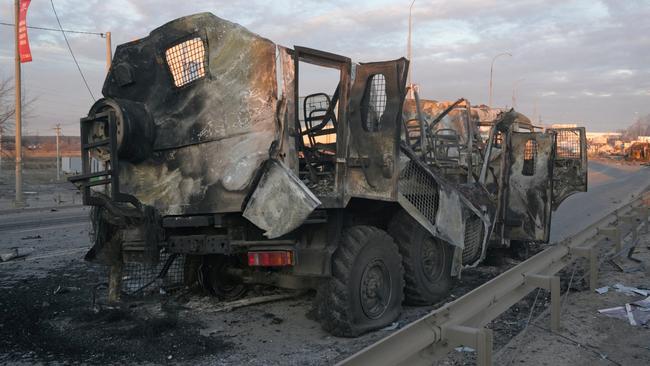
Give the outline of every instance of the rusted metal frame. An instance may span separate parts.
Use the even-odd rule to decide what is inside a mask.
[[[121,193],[119,190],[119,162],[115,114],[114,112],[103,112],[81,119],[80,123],[82,152],[81,156],[82,162],[82,174],[71,177],[68,180],[73,183],[79,182],[82,189],[82,195],[83,203],[87,205],[101,206],[105,206],[105,201],[94,196],[91,191],[90,187],[110,183],[111,187],[111,199],[116,202],[123,202],[130,203],[137,208],[141,207],[140,202],[132,195]],[[108,145],[110,153],[110,168],[107,166],[105,170],[95,172],[91,172],[91,163],[90,149]],[[109,133],[109,137],[103,140],[90,143],[88,139],[90,125],[99,118],[105,118]],[[91,183],[90,178],[107,177]]]
[[[421,157],[423,160],[426,159],[425,128],[425,124],[423,115],[421,109],[419,94],[415,89],[413,90],[416,104],[416,108],[417,116],[419,121],[420,129],[420,141]],[[408,130],[406,130],[405,133],[408,134]],[[414,86],[410,85],[411,89]]]
[[[338,105],[336,150],[335,187],[336,191],[340,193],[339,202],[344,204],[347,199],[345,193],[338,187],[344,187],[346,171],[345,162],[349,137],[347,115],[351,73],[351,59],[347,57],[306,47],[294,46],[294,50],[287,50],[293,55],[294,61],[294,114],[296,130],[295,138],[296,142],[296,147],[302,147],[304,153],[304,145],[300,131],[299,96],[299,62],[304,62],[324,67],[338,69],[340,73],[338,89],[339,93]],[[307,154],[305,154],[305,158],[309,166],[310,166]]]
[[[459,344],[444,336],[448,330],[460,326],[479,329],[497,317],[540,285],[558,288],[554,280],[549,278],[573,261],[572,250],[574,254],[583,243],[597,235],[599,227],[613,224],[619,215],[626,214],[639,205],[638,201],[634,201],[609,214],[589,226],[581,232],[532,257],[458,299],[436,310],[341,362],[338,365],[409,365],[430,364],[433,356],[444,355],[453,346]],[[490,359],[484,354],[480,360]],[[555,325],[559,327],[559,318]]]
[[[497,126],[498,122],[497,121],[490,129],[488,136],[488,144],[483,158],[483,162],[480,173],[479,178],[479,183],[484,184],[487,178],[487,172],[489,167],[491,155],[492,155],[493,143],[494,137],[497,130]]]
[[[468,150],[467,163],[468,174],[467,181],[468,183],[472,183],[474,181],[473,172],[472,151],[473,153],[473,142],[474,136],[473,131],[471,111],[471,105],[469,101],[465,98],[465,104],[467,117],[468,141],[467,146]]]

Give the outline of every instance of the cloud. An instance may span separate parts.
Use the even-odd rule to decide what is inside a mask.
[[[413,10],[413,81],[419,83],[423,98],[453,100],[463,96],[475,103],[487,103],[490,63],[494,55],[504,51],[512,52],[513,58],[500,58],[495,62],[493,86],[494,106],[504,106],[511,103],[513,83],[522,77],[526,80],[517,87],[517,106],[530,116],[536,109],[545,121],[563,120],[584,121],[589,129],[608,130],[619,114],[631,109],[650,114],[650,21],[650,4],[644,0],[617,1],[613,0],[453,0],[416,1]],[[145,36],[153,29],[179,16],[205,11],[241,24],[279,44],[307,46],[349,56],[357,61],[374,61],[405,56],[408,24],[408,0],[363,0],[356,2],[303,0],[251,1],[199,0],[181,2],[174,0],[54,0],[64,28],[103,32],[112,31],[113,46]],[[23,66],[28,92],[42,95],[36,106],[38,112],[31,125],[46,134],[56,122],[72,121],[66,133],[76,133],[75,119],[85,113],[90,105],[89,97],[59,33],[30,30],[34,62]],[[94,36],[70,34],[69,40],[95,94],[100,92],[104,75],[104,39]],[[49,1],[32,1],[28,21],[31,25],[57,27]],[[13,35],[8,26],[0,35],[0,74],[13,74]],[[11,2],[3,2],[0,6],[1,21],[13,22]]]

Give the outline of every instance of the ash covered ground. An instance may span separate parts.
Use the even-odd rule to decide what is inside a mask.
[[[221,304],[214,298],[199,292],[181,288],[162,294],[128,298],[121,307],[109,307],[104,303],[105,295],[106,269],[83,261],[83,255],[89,246],[87,209],[79,207],[56,207],[41,210],[31,209],[19,212],[10,209],[7,193],[12,191],[5,178],[1,188],[3,198],[0,216],[0,252],[15,247],[34,248],[34,252],[24,259],[0,263],[0,364],[187,364],[312,365],[331,364],[390,334],[393,330],[380,330],[355,339],[331,337],[311,316],[314,293],[307,293],[291,299],[239,308],[229,312],[216,311]],[[560,222],[555,226],[562,235],[578,231],[586,218],[598,219],[597,211],[605,211],[623,201],[648,179],[648,170],[644,168],[591,163],[591,193],[572,197],[555,216]],[[495,331],[495,349],[501,349],[526,326],[536,294],[532,293],[490,325]],[[517,260],[491,260],[475,269],[467,270],[447,300],[451,301],[516,264]],[[398,322],[397,329],[424,315],[441,304],[425,307],[406,307]],[[451,365],[473,364],[473,354],[455,352],[438,364]],[[68,185],[35,182],[34,186],[40,186],[39,197],[49,197],[60,188],[74,192]],[[541,292],[537,299],[533,318],[542,313],[549,300],[546,293]],[[286,293],[280,290],[259,289],[248,296],[272,293]],[[584,282],[577,281],[571,286],[575,292],[586,289]],[[581,221],[572,225],[565,217],[579,217]],[[41,170],[40,175],[51,176]]]

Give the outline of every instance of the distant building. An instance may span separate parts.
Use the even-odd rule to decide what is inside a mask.
[[[622,149],[620,141],[622,134],[618,132],[587,132],[586,137],[588,145],[588,153],[592,156],[613,154]]]
[[[573,128],[578,127],[578,124],[572,123],[557,123],[551,125],[551,128]]]

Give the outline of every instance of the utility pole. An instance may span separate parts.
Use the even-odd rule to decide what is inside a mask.
[[[21,65],[19,45],[19,18],[20,4],[19,0],[14,0],[15,8],[15,198],[14,205],[17,207],[24,207],[25,203],[23,198],[22,183],[22,128],[21,124],[22,120],[22,113],[21,109],[22,105],[21,80]]]
[[[494,63],[497,58],[501,56],[507,56],[505,55],[512,57],[512,56],[513,55],[508,52],[502,52],[504,53],[500,53],[493,57],[491,64],[490,72],[489,91],[489,101],[488,105],[491,109],[492,105],[492,100],[493,80],[493,71]]]
[[[56,162],[57,176],[56,180],[59,181],[60,179],[61,166],[60,145],[60,139],[61,129],[60,124],[57,124],[55,128],[54,129],[56,132]]]
[[[0,180],[2,177],[2,147],[3,131],[3,127],[4,126],[0,125]]]
[[[412,55],[412,8],[414,4],[415,0],[413,0],[409,7],[408,33],[407,50],[407,57],[409,61],[408,80],[408,99],[414,99],[414,94],[412,80],[412,63],[413,65]]]
[[[112,61],[112,53],[111,36],[111,32],[107,32],[105,33],[106,43],[106,68],[107,74],[110,69]]]

